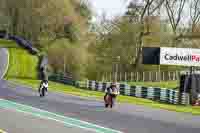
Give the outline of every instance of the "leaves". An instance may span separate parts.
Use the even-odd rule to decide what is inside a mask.
[[[3,16],[8,16],[10,20],[9,21],[10,23],[8,27],[10,33],[13,34],[22,36],[29,40],[33,42],[33,44],[39,44],[43,47],[48,44],[48,43],[57,39],[64,38],[68,38],[73,41],[79,40],[77,39],[82,36],[80,36],[79,32],[80,34],[84,28],[81,27],[87,27],[87,25],[84,19],[84,17],[80,18],[81,13],[75,10],[72,1],[68,0],[56,0],[58,1],[50,0],[21,0],[17,1],[9,0],[1,0],[0,5],[4,5],[0,8],[1,14]],[[66,27],[65,16],[70,16],[68,17],[72,19],[69,21],[73,24],[67,26],[69,31],[69,32],[66,33]],[[87,10],[89,16],[89,9],[86,8],[86,5],[80,5],[80,2],[76,2],[76,6],[81,6],[85,7],[81,11]],[[41,41],[45,39],[47,41]],[[82,30],[77,30],[77,29],[81,29]]]

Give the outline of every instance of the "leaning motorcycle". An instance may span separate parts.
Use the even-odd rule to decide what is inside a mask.
[[[115,104],[115,101],[118,94],[119,93],[112,93],[110,94],[109,94],[104,97],[105,107],[107,108],[109,105],[111,109]]]
[[[40,97],[44,97],[46,94],[47,89],[44,87],[40,88],[39,91]]]

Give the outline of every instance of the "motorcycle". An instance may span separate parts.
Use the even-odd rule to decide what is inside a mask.
[[[194,105],[196,106],[200,106],[200,94],[199,94],[196,101],[195,101]]]
[[[39,91],[40,97],[44,97],[46,95],[47,89],[44,87],[40,88]]]
[[[200,106],[200,100],[199,99],[197,100],[196,101],[194,105],[195,106]]]
[[[116,96],[119,94],[112,93],[110,94],[109,94],[104,97],[105,106],[107,109],[109,105],[111,109],[115,104],[115,102]]]

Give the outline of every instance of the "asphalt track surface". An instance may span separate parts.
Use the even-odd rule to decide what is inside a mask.
[[[105,127],[121,131],[127,133],[173,133],[186,133],[190,132],[195,133],[200,133],[200,116],[194,116],[187,114],[181,114],[163,110],[153,109],[145,107],[126,104],[119,104],[113,109],[105,109],[102,101],[97,101],[93,99],[86,99],[54,92],[55,93],[49,92],[46,98],[40,98],[37,93],[37,92],[25,87],[15,85],[6,81],[0,81],[0,98],[5,99],[19,103],[27,105],[51,112],[58,113],[64,116],[75,118]],[[19,116],[16,124],[25,122]],[[0,119],[0,123],[3,122],[5,126],[5,122]],[[6,127],[7,129],[13,127]],[[9,126],[9,122],[7,120],[8,124]],[[39,122],[40,125],[42,122]],[[79,131],[76,132],[79,133]]]
[[[22,86],[17,85],[4,80],[0,80],[0,99],[4,99],[25,105],[31,106],[40,109],[55,113],[64,116],[77,119],[98,125],[104,127],[113,129],[127,133],[190,133],[188,132],[196,133],[200,133],[200,116],[194,116],[187,114],[177,113],[168,111],[133,105],[125,104],[118,104],[115,108],[111,109],[105,109],[102,101],[98,101],[93,99],[87,99],[69,95],[59,93],[51,92],[48,93],[47,97],[41,98],[38,95],[37,91],[34,91],[30,88]],[[60,133],[64,132],[77,133],[88,133],[93,132],[75,127],[72,127],[56,121],[37,117],[10,109],[5,109],[0,107],[0,128],[10,133],[40,133],[46,132],[50,133],[56,132]],[[3,56],[0,56],[0,64],[2,64],[2,60]],[[1,71],[3,72],[5,67],[2,67]]]
[[[68,126],[61,124],[53,120],[49,120],[36,117],[22,113],[19,113],[14,110],[0,109],[0,126],[2,130],[8,133],[66,133],[66,131],[69,131],[71,133],[89,133],[89,131],[85,131],[85,130]]]
[[[2,78],[5,73],[6,67],[7,69],[8,60],[7,60],[8,58],[8,54],[7,49],[3,48],[0,48],[0,80]]]

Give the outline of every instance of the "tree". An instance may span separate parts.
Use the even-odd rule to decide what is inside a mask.
[[[170,21],[171,26],[175,35],[176,35],[177,31],[177,28],[179,25],[180,24],[183,13],[184,5],[185,7],[186,0],[164,0],[167,2],[165,2],[167,14]]]
[[[85,76],[85,72],[87,61],[87,53],[86,49],[79,44],[72,44],[66,39],[60,39],[62,40],[57,40],[55,44],[49,47],[48,51],[49,65],[51,66],[52,70],[51,72],[54,73],[61,73],[65,75],[69,75],[68,74],[72,75],[74,79],[80,80],[81,79]],[[56,45],[56,44],[58,44],[60,45]]]
[[[130,23],[122,18],[118,18],[120,19],[111,20],[109,25],[115,24],[113,25],[116,25],[111,28],[113,30],[105,30],[110,32],[104,33],[102,38],[99,40],[97,40],[96,44],[90,46],[90,53],[92,53],[93,57],[92,59],[95,65],[91,65],[89,70],[92,75],[91,77],[94,78],[94,77],[99,79],[101,78],[102,74],[105,74],[105,72],[116,72],[115,68],[118,63],[118,72],[124,72],[131,71],[131,69],[134,63],[134,58],[136,53],[135,48],[137,46],[132,44],[136,44],[137,38],[137,32],[139,31],[139,27]],[[98,73],[95,71],[98,70]]]
[[[195,31],[197,28],[198,24],[200,20],[200,1],[198,0],[194,0],[190,1],[190,18],[191,28],[191,32],[195,32]]]
[[[55,40],[63,38],[68,38],[73,41],[73,40],[77,40],[79,36],[79,29],[78,24],[79,22],[81,26],[83,20],[80,19],[77,23],[77,20],[80,16],[80,10],[77,9],[78,8],[77,4],[81,2],[76,2],[76,11],[73,4],[71,0],[56,0],[58,1],[50,0],[21,0],[17,1],[9,0],[1,0],[0,5],[2,5],[0,9],[1,13],[3,16],[7,16],[10,18],[10,22],[9,31],[12,34],[19,35],[25,37],[25,38],[30,40],[36,45],[46,44],[50,44],[54,42]],[[64,21],[64,16],[69,16],[67,17],[71,18],[71,23],[67,25]],[[85,10],[85,5],[83,9],[81,7],[80,5],[81,10]]]
[[[137,54],[135,61],[135,68],[137,69],[140,63],[141,59],[142,50],[143,44],[143,37],[149,35],[150,33],[148,29],[146,33],[145,31],[144,22],[145,22],[145,18],[146,16],[150,16],[155,14],[158,13],[160,8],[163,4],[165,0],[142,0],[142,5],[139,5],[140,8],[136,10],[134,9],[137,8],[138,8],[137,2],[135,1],[133,1],[129,4],[131,5],[135,5],[133,6],[129,6],[129,10],[130,9],[134,12],[136,13],[131,13],[130,16],[133,14],[137,14],[136,17],[137,21],[136,22],[140,28],[139,33],[138,31],[137,45],[138,49]],[[129,15],[128,13],[127,15]]]
[[[195,39],[196,39],[200,38],[199,34],[197,32],[199,31],[197,30],[199,26],[198,26],[200,18],[200,10],[199,5],[200,7],[200,1],[196,0],[187,0],[189,1],[183,0],[166,0],[165,6],[166,8],[168,18],[170,21],[170,23],[174,34],[173,40],[172,38],[173,43],[177,45],[180,41],[183,45],[187,40],[187,44],[189,40],[191,42]],[[185,16],[189,16],[189,22],[187,19],[183,19],[184,17]],[[187,8],[184,8],[185,7]]]

